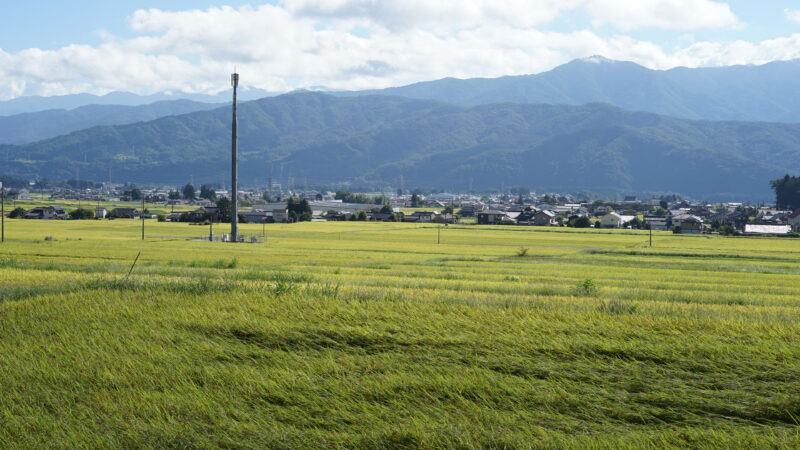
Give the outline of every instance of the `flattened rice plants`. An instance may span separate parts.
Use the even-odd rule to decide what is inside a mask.
[[[0,445],[5,448],[56,447],[674,447],[798,447],[800,374],[800,241],[792,239],[750,239],[654,233],[655,248],[646,247],[646,231],[454,225],[442,230],[442,245],[431,245],[436,229],[369,222],[268,224],[268,244],[233,244],[204,242],[205,230],[184,224],[147,222],[152,237],[140,241],[140,224],[125,220],[44,222],[7,219],[6,241],[0,248]],[[242,234],[261,234],[261,225],[241,224]],[[137,253],[142,252],[134,273],[124,277]]]

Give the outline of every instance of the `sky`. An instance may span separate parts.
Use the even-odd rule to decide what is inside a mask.
[[[230,73],[235,69],[241,74],[241,85],[279,93],[304,88],[353,89],[381,88],[446,77],[470,78],[541,73],[572,60],[595,55],[635,62],[651,69],[757,64],[800,58],[800,2],[777,0],[380,0],[275,0],[264,2],[185,0],[143,1],[29,0],[22,2],[3,1],[0,34],[0,101],[28,95],[60,95],[85,92],[96,94],[123,91],[145,94],[168,92],[216,93],[229,88]]]

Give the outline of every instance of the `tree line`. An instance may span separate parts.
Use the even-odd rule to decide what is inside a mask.
[[[800,177],[786,174],[783,178],[770,181],[771,186],[775,193],[776,197],[776,207],[779,209],[793,210],[800,209]]]

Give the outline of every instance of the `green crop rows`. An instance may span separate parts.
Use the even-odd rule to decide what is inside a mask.
[[[652,249],[646,233],[517,227],[437,226],[361,223],[318,223],[266,225],[267,244],[203,243],[208,227],[146,221],[148,239],[140,241],[141,221],[7,221],[0,261],[0,447],[400,447],[800,447],[800,240],[654,235]],[[261,235],[262,225],[242,225],[244,234]],[[137,253],[142,253],[130,276],[126,276]]]

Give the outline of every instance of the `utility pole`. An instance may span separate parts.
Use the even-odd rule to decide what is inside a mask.
[[[231,192],[232,206],[231,229],[231,236],[232,242],[238,242],[238,197],[237,193],[238,189],[238,137],[237,108],[236,100],[237,96],[237,90],[239,79],[239,73],[233,73],[231,76],[231,82],[233,89],[232,127],[232,188]]]
[[[142,193],[141,197],[142,203],[142,210],[140,216],[140,218],[142,222],[141,238],[144,242],[145,238],[145,216],[144,218],[145,211],[144,213],[145,207],[145,197],[143,193]]]
[[[649,229],[649,246],[652,247],[652,224],[650,224]]]
[[[4,242],[4,216],[5,218],[4,210],[4,206],[5,190],[3,186],[2,182],[0,182],[0,242]]]
[[[439,225],[437,229],[437,245],[440,244],[441,225]]]

